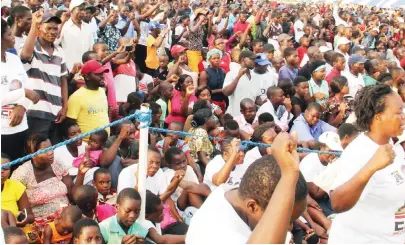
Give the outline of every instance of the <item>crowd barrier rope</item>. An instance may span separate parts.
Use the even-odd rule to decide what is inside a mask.
[[[20,163],[28,160],[34,157],[47,152],[68,144],[91,135],[91,134],[105,129],[111,127],[115,126],[126,120],[131,120],[135,119],[136,121],[141,122],[141,128],[148,128],[149,131],[153,131],[163,133],[168,133],[177,134],[182,136],[199,137],[207,138],[211,140],[226,141],[230,141],[233,139],[225,139],[216,137],[199,135],[181,131],[176,131],[167,129],[152,127],[147,127],[150,125],[152,116],[151,114],[151,110],[146,111],[136,110],[134,113],[121,119],[117,120],[106,125],[95,129],[65,141],[59,143],[47,148],[40,150],[36,152],[14,160],[6,164],[2,165],[2,169],[7,168]],[[299,147],[297,150],[299,152],[311,153],[326,154],[331,154],[335,155],[340,156],[341,152],[327,151],[323,151],[304,148]],[[241,140],[241,148],[245,148],[248,146],[269,147],[272,145],[262,143],[249,141],[245,140]]]

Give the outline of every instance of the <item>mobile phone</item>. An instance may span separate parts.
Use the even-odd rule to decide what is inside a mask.
[[[24,221],[26,219],[27,215],[27,209],[24,209],[24,212],[20,213],[17,218],[17,221],[20,222]]]
[[[125,46],[125,51],[127,52],[131,52],[133,47],[131,46],[133,45],[129,45]]]

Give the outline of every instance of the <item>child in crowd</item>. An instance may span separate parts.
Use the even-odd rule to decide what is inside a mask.
[[[345,63],[347,62],[345,59],[344,55],[340,53],[335,53],[332,57],[333,67],[332,71],[328,74],[327,75],[325,79],[328,83],[329,84],[330,84],[333,78],[339,76],[341,76],[341,72],[343,72],[344,71],[346,66]]]
[[[135,189],[131,188],[124,188],[119,194],[117,200],[117,214],[105,220],[99,224],[102,235],[106,244],[125,244],[144,243],[144,240],[148,233],[148,230],[138,223],[137,220],[140,214],[141,208],[141,198],[139,193]]]
[[[3,229],[4,235],[5,240],[6,244],[28,244],[28,241],[26,236],[24,232],[19,228],[14,226],[10,226]]]
[[[56,219],[52,222],[48,224],[45,228],[41,239],[43,244],[67,244],[71,243],[72,237],[72,233],[76,222],[82,217],[82,213],[80,209],[76,206],[69,206],[63,210],[61,216]]]
[[[147,240],[151,239],[154,243],[161,244],[185,244],[185,234],[188,228],[187,224],[181,223],[180,227],[184,229],[180,231],[185,233],[182,235],[173,235],[165,234],[165,232],[158,229],[155,226],[156,223],[162,223],[164,220],[164,213],[165,211],[164,206],[160,198],[156,195],[149,191],[146,191],[146,207],[145,214],[146,220],[142,223],[144,227],[148,229]]]
[[[99,215],[96,208],[98,203],[98,193],[96,189],[92,186],[88,185],[84,185],[76,188],[74,193],[73,194],[73,200],[76,205],[80,208],[84,216],[85,216],[94,220],[98,222],[102,222],[99,220],[106,217],[99,217]]]
[[[101,168],[94,172],[93,181],[93,186],[95,187],[98,192],[98,205],[107,204],[114,206],[116,202],[116,192],[115,190],[111,188],[112,178],[111,173],[107,170],[109,169]]]
[[[79,168],[80,164],[84,161],[85,158],[87,158],[92,162],[91,167],[94,167],[98,165],[100,156],[108,138],[108,134],[107,131],[103,130],[98,132],[93,133],[90,135],[88,145],[85,152],[77,157],[73,162],[73,166],[77,168]]]
[[[166,81],[168,73],[169,69],[168,71],[169,57],[166,55],[161,55],[157,58],[159,58],[159,67],[156,69],[152,75],[155,85],[156,85],[163,81]]]
[[[304,35],[304,36],[301,37],[299,41],[300,41],[300,47],[297,48],[298,55],[299,57],[299,59],[300,65],[304,57],[308,52],[308,48],[310,43],[308,37]]]
[[[76,244],[102,244],[103,240],[101,232],[97,222],[91,219],[87,218],[82,218],[76,222],[73,231],[73,243]]]

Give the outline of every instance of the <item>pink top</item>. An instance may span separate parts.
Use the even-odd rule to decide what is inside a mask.
[[[172,217],[170,210],[170,206],[168,204],[164,204],[163,213],[163,220],[160,224],[161,228],[164,229],[170,225],[177,222],[177,220],[176,219]]]
[[[66,169],[58,162],[54,162],[51,166],[55,176],[41,182],[37,183],[34,173],[31,161],[27,161],[12,173],[11,179],[19,181],[26,187],[26,192],[36,220],[47,219],[48,216],[53,216],[56,212],[60,211],[63,207],[68,205],[69,201],[67,196],[68,192],[66,185],[62,182],[62,178],[68,175],[68,169]]]
[[[167,118],[165,120],[166,123],[169,124],[174,121],[178,121],[184,123],[185,123],[186,119],[182,114],[181,111],[182,104],[181,97],[181,92],[175,89],[173,91],[173,96],[170,102],[171,102],[171,105],[169,109],[169,114]],[[197,97],[195,95],[191,95],[189,100],[188,103],[189,105],[191,102],[195,102],[197,101]]]
[[[90,158],[90,159],[94,164],[90,167],[94,167],[98,165],[99,163],[99,158],[102,153],[102,150],[94,150],[89,152]],[[80,165],[83,161],[85,157],[85,153],[83,153],[77,157],[73,160],[73,167],[79,168]]]
[[[107,91],[107,98],[109,107],[113,107],[117,105],[116,99],[116,95],[114,79],[111,64],[111,62],[109,62],[104,65],[110,70],[106,73],[104,73],[104,81],[106,85]]]
[[[253,126],[247,122],[243,115],[239,115],[239,116],[232,118],[238,123],[240,130],[241,130],[251,135],[253,134],[254,130]]]

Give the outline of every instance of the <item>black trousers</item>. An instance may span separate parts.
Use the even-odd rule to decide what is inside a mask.
[[[24,156],[25,156],[24,151],[27,139],[28,134],[28,130],[26,130],[21,132],[9,135],[1,135],[1,152],[6,154],[13,160],[20,158]],[[14,170],[19,166],[23,164],[23,162],[20,163],[12,166],[11,170],[13,171]]]
[[[139,68],[141,72],[146,73],[148,72],[145,61],[147,56],[147,47],[143,45],[139,44],[136,45],[135,54],[135,62],[136,64]]]
[[[60,125],[55,123],[54,121],[39,118],[29,117],[28,116],[29,135],[36,134],[43,134],[47,136],[50,140],[52,144],[53,145],[61,142]]]

